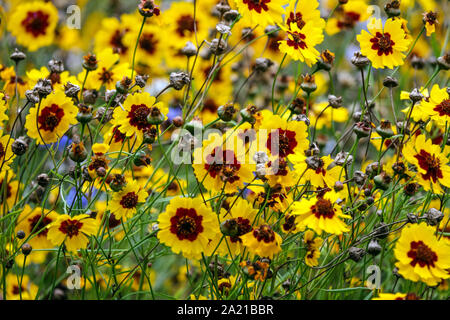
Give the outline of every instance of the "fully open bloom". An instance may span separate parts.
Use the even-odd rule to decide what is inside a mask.
[[[450,123],[450,96],[448,92],[448,88],[445,87],[441,89],[437,83],[432,88],[428,99],[424,99],[420,102],[421,110],[427,114],[440,126],[445,128],[445,125]]]
[[[38,292],[38,286],[31,282],[28,275],[23,275],[23,277],[10,273],[6,274],[6,300],[34,300]]]
[[[311,267],[317,266],[318,264],[318,260],[320,256],[320,248],[323,242],[323,239],[319,237],[314,238],[314,232],[310,230],[309,230],[305,232],[303,240],[306,246],[307,251],[305,257],[305,264]]]
[[[120,126],[119,130],[128,137],[135,135],[139,141],[142,141],[144,133],[154,129],[153,125],[149,123],[147,119],[149,115],[163,118],[168,112],[168,107],[161,102],[156,103],[156,98],[145,92],[137,93],[128,96],[123,105],[123,108],[119,106],[114,110],[113,119],[113,124]]]
[[[267,257],[272,259],[274,255],[280,252],[281,250],[282,239],[280,235],[273,231],[272,226],[265,224],[263,224],[258,227],[255,227],[252,232],[247,233],[242,236],[241,237],[244,246],[248,249],[250,253],[257,255],[261,257]]]
[[[34,51],[41,47],[52,44],[54,37],[56,25],[58,21],[58,13],[56,7],[50,2],[35,1],[31,2],[26,2],[17,6],[8,21],[8,29],[16,38],[17,43],[27,47],[30,51]]]
[[[387,67],[391,69],[404,63],[405,54],[403,52],[407,51],[411,40],[406,37],[406,33],[402,27],[402,22],[398,19],[389,19],[385,22],[384,29],[382,26],[381,20],[373,18],[368,22],[368,32],[364,30],[357,36],[361,49],[361,53],[366,56],[371,61],[373,68],[382,68]]]
[[[337,193],[331,191],[321,195],[315,196],[309,199],[304,198],[299,201],[293,203],[292,208],[292,214],[298,215],[302,216],[299,223],[308,227],[320,234],[324,231],[333,234],[339,235],[350,230],[342,219],[345,218],[352,218],[348,215],[343,214],[341,206],[336,203],[339,197]]]
[[[330,156],[318,157],[312,157],[306,158],[304,155],[298,154],[291,156],[291,158],[298,176],[302,175],[301,182],[310,182],[312,186],[319,187],[333,187],[336,182],[340,180],[340,175],[342,171],[342,167],[333,164],[334,160]]]
[[[82,214],[72,217],[66,214],[58,216],[57,220],[46,226],[48,229],[47,237],[53,245],[59,246],[64,243],[67,249],[72,252],[76,252],[77,250],[86,248],[89,241],[89,237],[97,232],[98,228],[98,222],[87,214]]]
[[[199,258],[206,248],[211,239],[215,238],[217,233],[219,232],[219,228],[216,216],[212,210],[204,204],[201,198],[176,197],[171,200],[164,212],[159,215],[158,220],[159,231],[157,235],[159,240],[166,245],[170,247],[173,252],[177,253],[181,253],[187,258]]]
[[[56,91],[42,100],[40,104],[30,109],[29,113],[26,117],[25,129],[26,127],[29,137],[36,139],[38,144],[46,144],[55,142],[63,136],[70,126],[77,123],[76,116],[78,110],[71,99],[65,96],[64,92],[60,91]]]
[[[341,31],[352,30],[358,23],[366,20],[370,16],[370,12],[368,9],[368,5],[365,0],[349,0],[347,3],[339,5],[334,12],[333,16],[328,19],[326,27],[326,31],[329,35],[333,35]]]
[[[443,279],[449,279],[450,275],[447,270],[450,268],[450,246],[445,239],[438,240],[435,234],[435,228],[424,223],[418,224],[411,224],[404,228],[394,250],[395,257],[398,260],[396,264],[400,274],[406,279],[411,280],[415,282],[420,281],[424,282],[430,286],[435,286]]]
[[[420,299],[416,294],[412,293],[407,293],[409,294],[403,293],[379,293],[378,297],[374,298],[371,299],[374,300],[420,300]]]
[[[449,160],[444,153],[442,153],[439,145],[435,145],[422,134],[417,137],[410,140],[405,146],[403,150],[403,153],[407,161],[412,164],[417,168],[416,180],[423,186],[426,191],[432,190],[436,193],[443,193],[442,185],[450,188],[450,171]]]
[[[30,83],[27,78],[16,75],[14,67],[8,67],[3,70],[2,71],[0,67],[0,79],[4,81],[3,88],[4,92],[11,97],[15,95],[16,91],[16,85],[19,96],[23,97],[26,91],[26,90],[30,89]]]
[[[0,92],[0,128],[3,128],[3,122],[8,120],[9,118],[6,112],[8,108],[7,105],[7,101],[6,97],[4,93]]]
[[[138,204],[144,202],[148,195],[148,193],[139,186],[136,181],[130,181],[122,190],[113,194],[112,199],[109,205],[110,207],[110,212],[114,214],[117,220],[122,218],[125,220],[131,217],[136,213]]]

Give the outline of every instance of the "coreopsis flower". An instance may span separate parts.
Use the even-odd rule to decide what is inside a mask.
[[[281,185],[277,185],[274,187],[267,190],[262,186],[254,186],[252,185],[246,188],[249,192],[248,199],[252,202],[256,201],[259,205],[266,205],[272,210],[279,212],[283,212],[288,209],[290,204],[292,201],[292,193],[287,192],[287,188]]]
[[[57,220],[47,225],[48,231],[47,238],[53,245],[58,246],[64,243],[67,249],[72,252],[75,252],[79,249],[85,249],[89,242],[89,237],[98,231],[98,222],[87,214],[82,214],[72,217],[66,214],[57,217]]]
[[[220,228],[225,237],[218,249],[221,254],[233,256],[242,253],[244,248],[241,237],[245,234],[251,232],[253,229],[252,225],[255,220],[258,210],[255,209],[247,200],[239,199],[230,209],[222,208],[220,219],[221,223]]]
[[[305,243],[307,251],[305,257],[305,264],[308,266],[313,267],[318,265],[318,260],[320,256],[320,248],[323,242],[323,239],[319,237],[314,237],[314,232],[310,230],[306,231],[303,238],[303,242]]]
[[[136,134],[132,134],[128,139],[126,134],[121,131],[121,126],[112,126],[104,133],[103,141],[109,145],[109,153],[108,155],[112,158],[117,158],[121,152],[122,156],[126,153],[131,153],[133,148],[136,148],[140,146],[142,142],[142,139],[138,139]]]
[[[0,169],[2,173],[9,169],[9,166],[13,161],[16,156],[12,151],[12,144],[15,140],[8,135],[3,135],[3,131],[0,131]]]
[[[7,108],[8,110],[7,101],[7,96],[2,92],[0,92],[0,128],[3,128],[3,123],[4,121],[8,121],[9,118],[7,114]]]
[[[144,132],[145,132],[155,127],[147,121],[149,116],[161,119],[168,113],[168,107],[162,102],[156,102],[156,98],[145,92],[129,95],[123,104],[123,108],[118,106],[114,111],[113,116],[113,123],[118,126],[120,131],[128,137],[135,135],[139,141],[143,141]]]
[[[47,79],[51,81],[53,89],[58,89],[63,90],[65,85],[69,82],[75,85],[80,85],[76,77],[69,74],[69,71],[64,71],[61,73],[52,72],[43,66],[39,69],[32,69],[26,73],[28,79],[31,85],[35,85],[40,79]]]
[[[374,300],[420,300],[420,299],[416,294],[412,293],[387,293],[379,293],[378,297],[374,298],[371,299]]]
[[[308,21],[300,30],[297,23],[292,22],[286,27],[282,26],[282,30],[286,32],[287,38],[279,42],[279,50],[284,53],[285,53],[294,60],[299,60],[306,63],[309,67],[316,63],[320,56],[320,52],[314,47],[322,42],[324,38],[323,33],[323,29],[319,27],[312,21]]]
[[[15,204],[18,200],[17,194],[22,186],[18,180],[13,180],[14,177],[13,172],[5,169],[0,172],[0,212],[7,212],[12,209]],[[4,164],[3,168],[8,168]]]
[[[32,236],[26,241],[35,249],[46,249],[53,247],[52,241],[51,243],[47,237],[49,231],[47,226],[56,221],[59,215],[54,211],[38,207],[32,209],[29,205],[25,205],[17,220],[16,232],[20,230],[24,231],[27,237]]]
[[[368,22],[368,32],[364,30],[356,37],[361,47],[361,53],[367,57],[371,62],[374,68],[383,68],[387,67],[391,69],[404,63],[405,56],[404,52],[407,51],[411,40],[407,38],[401,22],[399,19],[388,19],[383,27],[380,19],[373,18]]]
[[[203,147],[194,150],[194,161],[193,168],[198,181],[204,185],[209,191],[217,192],[223,190],[228,193],[234,192],[239,188],[243,188],[245,183],[250,183],[254,178],[253,172],[255,166],[246,162],[245,149],[231,147],[225,143],[224,137],[216,134],[211,134],[209,139],[203,142]]]
[[[394,249],[394,253],[397,260],[396,266],[400,275],[407,279],[415,282],[420,281],[424,282],[430,286],[434,286],[441,282],[441,280],[450,278],[450,274],[446,271],[450,268],[450,244],[444,239],[439,240],[435,234],[435,228],[424,223],[419,224],[410,224],[403,229]]]
[[[298,177],[297,172],[291,169],[288,162],[286,158],[278,157],[272,157],[265,165],[265,177],[268,183],[271,187],[275,187],[277,185],[282,185],[286,187],[290,187],[295,185],[298,181]]]
[[[420,103],[421,111],[425,112],[434,121],[441,127],[445,127],[446,123],[450,123],[450,97],[448,91],[445,87],[441,89],[437,83],[432,88],[428,99],[423,99]]]
[[[437,12],[429,11],[423,14],[423,21],[425,25],[426,31],[426,35],[429,36],[433,33],[435,32],[436,24],[438,24],[437,16]]]
[[[26,91],[26,90],[30,89],[30,84],[27,78],[16,75],[14,67],[10,67],[0,70],[0,79],[4,82],[2,90],[9,96],[13,97],[16,93],[16,85],[19,96],[23,97]]]
[[[282,238],[274,231],[271,226],[266,224],[263,224],[258,227],[255,227],[252,232],[247,233],[242,236],[241,237],[243,244],[248,250],[251,253],[257,255],[261,257],[266,257],[272,259],[274,255],[275,255],[281,251]]]
[[[32,2],[26,2],[15,7],[8,21],[8,29],[15,38],[17,43],[26,47],[31,51],[35,51],[41,47],[47,46],[52,44],[54,38],[56,25],[58,21],[58,12],[55,6],[50,2],[34,1]]]
[[[25,127],[27,131],[28,136],[36,140],[38,144],[46,144],[55,142],[62,138],[71,125],[73,125],[77,123],[76,117],[78,110],[71,99],[65,96],[64,92],[58,90],[49,95],[38,104],[30,109],[29,113],[26,117]]]
[[[91,176],[95,176],[95,174],[100,176],[104,176],[102,174],[102,170],[104,169],[107,170],[108,168],[109,161],[106,157],[106,153],[107,153],[109,149],[109,145],[104,143],[100,144],[101,143],[95,143],[92,147],[92,152],[93,154],[90,160],[90,162],[88,166],[88,170]]]
[[[307,158],[302,154],[296,154],[291,157],[295,170],[298,176],[302,175],[301,182],[309,181],[312,186],[319,187],[333,187],[336,182],[340,180],[340,176],[342,171],[342,167],[334,165],[332,165],[334,161],[330,156],[318,157],[311,157]]]
[[[415,177],[418,183],[423,186],[426,191],[432,190],[436,193],[442,193],[444,192],[441,186],[450,187],[450,171],[449,160],[445,154],[441,152],[441,149],[439,145],[435,145],[422,134],[417,137],[412,139],[404,146],[403,153],[406,160],[417,168],[417,173]]]
[[[299,223],[312,229],[317,233],[320,234],[324,231],[332,234],[339,235],[350,230],[342,219],[352,218],[348,215],[347,215],[342,212],[341,206],[336,203],[339,197],[337,193],[331,191],[324,194],[320,194],[309,199],[303,198],[299,201],[293,203],[291,207],[292,209],[292,214],[301,216]]]
[[[107,48],[110,51],[118,54],[123,61],[129,61],[129,58],[133,55],[135,41],[132,45],[124,39],[131,34],[135,34],[134,42],[138,36],[135,33],[139,27],[136,23],[138,16],[133,14],[121,14],[120,20],[114,17],[102,19],[100,29],[95,32],[95,47],[96,51],[101,51]]]
[[[31,282],[28,275],[19,276],[11,273],[6,274],[8,275],[4,275],[6,278],[6,300],[34,300],[39,291],[38,286]]]
[[[115,54],[111,48],[107,48],[100,51],[96,56],[98,62],[97,67],[95,70],[89,72],[84,87],[86,89],[92,89],[99,90],[103,86],[109,90],[114,89],[118,81],[122,80],[124,76],[131,76],[131,71],[128,62],[119,62],[120,55],[116,53]],[[77,77],[79,83],[83,83],[86,76],[86,70],[83,70]]]
[[[235,0],[236,5],[240,14],[245,17],[249,17],[254,24],[258,24],[264,27],[269,24],[273,24],[281,22],[282,16],[284,12],[283,6],[287,4],[289,0]]]
[[[259,134],[261,135],[261,139],[264,139],[267,150],[267,154],[275,156],[286,157],[296,153],[303,154],[305,150],[307,150],[309,146],[309,141],[307,137],[307,127],[305,123],[301,121],[288,121],[277,115],[272,115],[264,118],[264,122],[259,126]]]
[[[333,35],[339,32],[349,30],[353,30],[356,25],[360,22],[365,21],[370,15],[370,11],[368,11],[368,4],[363,0],[349,0],[347,3],[339,5],[334,12],[332,16],[328,19],[326,27],[326,31],[329,35]]]
[[[168,246],[175,253],[181,253],[188,259],[201,257],[201,253],[205,251],[211,239],[215,238],[217,233],[219,232],[219,228],[216,215],[211,209],[204,204],[201,198],[176,197],[171,200],[164,211],[158,216],[158,226],[159,230],[157,236],[160,242]]]
[[[320,3],[316,0],[289,0],[289,4],[286,8],[286,19],[285,24],[289,27],[291,23],[296,24],[299,29],[302,29],[306,23],[311,21],[315,23],[319,27],[323,28],[325,25],[325,20],[321,18],[320,10],[318,8]]]
[[[146,201],[148,193],[139,186],[136,181],[131,181],[120,191],[114,193],[111,200],[109,204],[110,208],[110,212],[114,214],[117,219],[123,219],[125,220],[132,217],[137,211],[138,204]]]

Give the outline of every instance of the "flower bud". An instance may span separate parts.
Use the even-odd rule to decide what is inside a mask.
[[[172,121],[173,125],[178,128],[182,127],[184,123],[183,118],[181,116],[177,116],[172,119]]]
[[[392,130],[390,121],[386,120],[382,120],[384,121],[381,121],[379,126],[376,127],[376,131],[379,135],[385,139],[387,139],[391,138],[394,134],[393,130]]]
[[[400,7],[400,1],[396,0],[394,0],[392,1],[387,3],[384,7],[384,9],[389,18],[397,17],[401,14]]]
[[[355,52],[354,55],[351,60],[351,63],[355,66],[360,69],[362,69],[367,66],[368,66],[370,62],[368,58],[363,55],[359,52]]]
[[[370,255],[375,256],[377,256],[382,250],[382,248],[376,239],[373,239],[369,242],[368,246],[367,251]]]
[[[366,253],[364,249],[356,247],[350,247],[348,252],[349,254],[350,259],[356,262],[358,262],[364,257],[365,253]]]
[[[437,64],[441,70],[449,70],[450,68],[450,52],[448,52],[442,56],[438,57],[437,60]]]
[[[374,180],[376,187],[382,190],[386,190],[388,189],[392,179],[386,172],[381,172],[380,174],[374,177]]]
[[[94,105],[98,97],[98,91],[94,89],[90,90],[84,90],[83,95],[83,101],[88,104],[93,105]]]
[[[53,90],[51,81],[47,79],[39,79],[36,84],[34,88],[34,91],[38,94],[40,98],[44,98],[51,94],[52,90]]]
[[[83,57],[83,65],[82,63],[83,68],[87,70],[88,71],[93,71],[97,69],[98,67],[98,62],[96,56],[96,55],[90,53]]]
[[[21,249],[23,254],[26,256],[30,254],[32,250],[32,246],[28,243],[26,243],[22,245]]]
[[[434,208],[430,208],[425,214],[424,216],[428,224],[429,225],[434,226],[439,225],[442,220],[444,217],[443,213],[440,211]]]
[[[388,88],[393,88],[398,86],[398,80],[396,78],[389,76],[387,76],[383,81],[383,85]]]
[[[72,98],[76,98],[81,89],[80,88],[78,85],[75,85],[69,82],[68,82],[64,85],[65,95],[68,97]]]
[[[170,75],[170,85],[176,90],[181,90],[184,86],[189,84],[190,82],[190,80],[189,75],[184,72],[172,72]]]
[[[48,66],[51,73],[55,73],[59,74],[63,72],[64,72],[64,65],[62,61],[60,60],[53,59],[48,62]]]
[[[270,67],[274,64],[270,59],[264,58],[257,58],[255,61],[254,70],[256,70],[258,72],[265,72]]]
[[[26,235],[24,231],[23,230],[19,230],[18,232],[17,230],[17,238],[20,239],[24,239]]]
[[[420,102],[424,97],[424,96],[416,87],[410,94],[409,96],[410,100],[414,102],[415,103]]]
[[[140,14],[144,17],[152,17],[153,15],[158,16],[160,15],[160,10],[156,5],[153,0],[140,0],[140,2],[138,6],[138,10]]]
[[[364,185],[365,182],[367,178],[367,175],[361,171],[355,171],[354,173],[354,177],[353,177],[356,184],[360,186]]]
[[[82,104],[80,104],[78,108],[79,111],[76,117],[76,118],[80,123],[85,124],[89,123],[92,119],[93,118],[92,111],[92,107]]]
[[[370,135],[371,130],[371,126],[369,122],[363,121],[361,121],[356,123],[353,129],[358,138],[362,138],[367,137]]]
[[[28,148],[28,143],[25,138],[24,136],[18,138],[12,143],[11,148],[13,153],[18,156],[25,154]]]
[[[113,174],[111,178],[108,182],[110,187],[113,191],[118,192],[122,190],[125,187],[126,183],[125,177],[121,174]]]
[[[195,56],[197,53],[197,49],[195,45],[190,41],[188,41],[185,46],[181,49],[181,53],[185,55],[187,57]]]
[[[303,80],[301,84],[300,85],[301,89],[307,93],[311,93],[317,90],[317,86],[315,82],[315,78],[314,75],[311,75],[307,74],[302,76]]]
[[[69,158],[75,162],[79,163],[83,161],[87,158],[87,152],[84,146],[83,142],[76,142],[74,141],[69,147]]]
[[[253,125],[256,121],[255,115],[257,112],[257,107],[253,105],[250,105],[243,109],[241,109],[240,114],[243,120]]]
[[[223,16],[223,19],[227,22],[231,22],[235,21],[238,16],[239,16],[239,12],[236,10],[230,10],[226,12],[225,12]]]
[[[46,187],[47,187],[50,182],[50,178],[49,177],[46,173],[41,173],[43,174],[38,175],[36,179],[36,180],[38,184],[39,185],[45,188]]]
[[[135,78],[135,83],[138,87],[143,88],[146,86],[146,83],[149,77],[148,75],[136,75]]]
[[[341,96],[337,97],[333,95],[329,95],[328,98],[329,105],[333,108],[337,109],[338,108],[342,107],[342,98]]]
[[[21,61],[26,59],[26,54],[20,51],[16,48],[15,48],[13,53],[10,55],[10,59],[12,60],[17,64]]]
[[[128,90],[130,87],[132,83],[132,80],[129,78],[125,76],[122,79],[122,80],[116,82],[116,89],[118,93],[123,94],[127,94]]]
[[[237,110],[234,108],[233,104],[226,104],[219,107],[217,112],[219,117],[222,121],[228,122],[231,121],[236,113]]]
[[[225,236],[229,236],[233,237],[238,235],[239,233],[239,225],[235,219],[224,220],[220,225],[220,229],[223,235],[224,234]]]
[[[134,165],[138,167],[143,166],[147,166],[151,164],[151,160],[150,156],[145,153],[146,152],[142,150],[138,152],[137,152],[133,160]]]

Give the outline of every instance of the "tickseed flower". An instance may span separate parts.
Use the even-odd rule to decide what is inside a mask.
[[[450,123],[450,97],[447,88],[439,88],[439,85],[436,84],[432,87],[430,95],[428,99],[423,99],[420,103],[421,110],[428,114],[433,121],[434,121],[440,126],[445,128],[446,123]]]
[[[245,234],[252,231],[253,229],[252,225],[258,212],[248,201],[242,199],[238,199],[231,209],[222,208],[220,219],[221,223],[220,228],[223,234],[226,236],[219,247],[220,252],[225,255],[229,254],[233,256],[242,253],[244,248],[241,237]]]
[[[106,153],[107,153],[109,149],[109,145],[108,145],[104,143],[100,144],[101,143],[95,143],[92,147],[93,156],[91,157],[89,166],[88,164],[88,169],[91,176],[94,176],[94,173],[100,176],[102,176],[101,169],[100,168],[107,170],[108,168],[109,161],[106,157]]]
[[[104,133],[103,141],[107,144],[109,144],[109,157],[114,158],[118,158],[120,151],[123,156],[125,152],[131,153],[133,148],[137,148],[141,145],[142,141],[137,138],[136,134],[132,134],[128,139],[126,134],[121,131],[121,126],[112,126]]]
[[[32,209],[29,205],[25,205],[25,206],[19,217],[17,221],[16,232],[20,230],[24,231],[27,237],[31,235],[32,237],[26,241],[35,249],[41,249],[52,248],[53,244],[47,239],[48,231],[47,226],[57,220],[58,214],[54,211],[38,207]]]
[[[4,121],[8,121],[9,118],[7,114],[7,108],[8,110],[7,101],[7,96],[2,92],[0,92],[0,128],[3,128],[3,123]]]
[[[424,223],[418,224],[411,224],[404,228],[394,250],[394,253],[397,260],[396,266],[399,272],[404,278],[415,282],[420,281],[424,282],[430,286],[434,286],[441,282],[441,279],[449,279],[450,275],[447,270],[450,268],[450,245],[443,239],[439,241],[435,234],[435,228]]]
[[[98,226],[98,222],[87,214],[82,214],[72,217],[66,214],[58,216],[59,217],[55,221],[46,226],[48,229],[47,238],[54,245],[59,246],[64,243],[67,249],[71,252],[75,252],[79,249],[85,249],[89,242],[89,237],[97,232]]]
[[[266,173],[265,177],[268,183],[271,187],[275,187],[277,185],[284,185],[285,187],[289,187],[295,185],[298,180],[298,176],[296,171],[290,169],[289,163],[286,158],[276,157],[271,157],[267,163],[265,164],[266,168]]]
[[[63,90],[65,85],[69,82],[74,85],[80,85],[75,76],[71,76],[68,71],[64,71],[61,73],[52,72],[45,67],[41,67],[40,69],[32,69],[26,73],[28,79],[31,85],[35,85],[40,79],[46,79],[50,80],[54,89],[58,89]]]
[[[7,300],[34,300],[38,292],[38,286],[31,282],[28,275],[23,275],[23,277],[10,273],[6,275],[6,296]]]
[[[31,51],[35,51],[41,47],[47,46],[52,44],[54,38],[56,25],[58,21],[58,12],[54,5],[50,2],[34,1],[20,4],[16,7],[8,20],[8,29],[15,38],[17,43],[26,47]]]
[[[312,229],[319,234],[321,234],[323,230],[328,233],[339,235],[349,230],[348,226],[341,220],[345,218],[352,218],[348,215],[343,214],[341,207],[336,202],[339,197],[337,193],[331,191],[321,195],[315,196],[309,199],[304,198],[301,200],[293,203],[292,207],[292,214],[301,216],[299,223]]]
[[[277,115],[273,115],[267,118],[265,118],[259,129],[260,133],[265,132],[264,138],[266,141],[266,147],[268,150],[267,154],[283,157],[287,157],[296,153],[304,154],[302,153],[309,148],[309,142],[307,136],[307,127],[305,123],[301,121],[288,121]]]
[[[247,233],[241,237],[243,244],[248,250],[251,253],[257,255],[261,257],[266,257],[272,259],[274,255],[281,251],[282,237],[275,232],[274,232],[271,226],[266,224],[263,224],[258,227],[254,228],[252,232]]]
[[[297,23],[292,22],[286,27],[282,26],[283,31],[286,31],[287,39],[279,42],[279,50],[284,53],[286,53],[294,60],[299,60],[306,63],[308,66],[312,66],[319,58],[321,54],[314,47],[322,42],[324,38],[322,29],[316,25],[313,21],[309,21],[300,29]]]
[[[308,266],[313,267],[318,265],[318,260],[320,256],[320,248],[323,242],[323,239],[319,237],[314,238],[314,232],[310,230],[307,230],[304,235],[304,236],[303,240],[306,246],[307,252],[305,256],[305,264]]]
[[[425,135],[419,135],[418,137],[409,141],[405,146],[403,152],[406,160],[417,168],[416,178],[418,183],[423,186],[426,191],[432,190],[437,193],[442,193],[444,192],[441,186],[442,185],[450,188],[450,171],[449,160],[444,153],[442,153],[439,145],[433,144],[430,140],[426,140]]]
[[[339,32],[354,29],[357,23],[364,21],[370,16],[370,11],[368,11],[368,4],[363,0],[349,0],[347,3],[339,5],[334,12],[333,16],[328,19],[326,27],[326,31],[329,35],[333,35]]]
[[[310,181],[311,185],[317,187],[333,187],[334,185],[339,179],[342,169],[340,166],[332,165],[334,160],[330,156],[318,157],[311,157],[307,158],[301,154],[296,154],[291,157],[291,160],[293,163],[298,176],[303,174],[301,181],[302,182]]]
[[[17,180],[13,180],[13,176],[12,171],[6,170],[7,166],[3,165],[3,169],[0,173],[0,212],[4,213],[13,208],[17,198],[17,194],[22,186]]]
[[[437,12],[429,11],[423,14],[423,21],[425,25],[426,29],[426,35],[429,36],[433,33],[435,32],[436,23],[437,25],[438,23],[437,16]]]
[[[403,52],[407,51],[411,40],[407,38],[405,32],[402,27],[402,22],[398,19],[388,19],[383,27],[380,19],[372,18],[368,24],[368,32],[364,30],[357,36],[361,49],[361,53],[367,57],[371,62],[374,68],[382,68],[387,67],[391,69],[404,63],[405,54]]]
[[[125,220],[132,217],[136,213],[138,204],[144,202],[148,195],[148,193],[139,186],[136,181],[130,181],[122,190],[113,194],[112,199],[109,204],[110,208],[110,212],[114,214],[117,220],[122,218]]]
[[[206,249],[210,239],[214,238],[219,230],[216,216],[212,210],[204,204],[202,198],[196,198],[176,197],[171,200],[167,206],[164,212],[159,215],[158,220],[158,224],[159,230],[157,236],[160,242],[170,247],[173,252],[177,254],[181,252],[188,259],[192,258],[196,259],[201,257],[201,253]]]
[[[284,12],[283,6],[289,2],[286,0],[235,0],[236,5],[240,14],[245,17],[249,17],[254,24],[258,24],[262,26],[266,26],[268,24],[273,24],[281,21],[282,15]]]
[[[148,122],[148,117],[151,116],[157,118],[161,118],[168,114],[168,108],[164,103],[160,102],[156,103],[156,98],[145,92],[140,93],[136,93],[128,96],[123,105],[123,108],[118,107],[114,110],[113,117],[113,123],[118,126],[120,131],[128,137],[135,135],[139,141],[143,140],[144,133],[152,128],[154,126]]]
[[[379,293],[379,296],[371,300],[420,300],[420,297],[413,293],[394,293],[396,294],[390,293]]]
[[[14,67],[10,67],[0,70],[0,79],[4,81],[3,88],[2,90],[10,97],[14,96],[16,92],[16,83],[19,96],[23,97],[26,91],[30,88],[30,84],[28,80],[24,77],[19,76],[15,74]]]
[[[41,101],[40,105],[36,105],[30,109],[29,113],[26,117],[25,127],[27,131],[28,136],[36,140],[38,144],[46,144],[55,142],[63,136],[70,126],[77,123],[76,116],[78,110],[73,103],[71,99],[65,96],[64,92],[60,91],[56,91]]]
[[[2,173],[9,169],[9,166],[13,161],[16,156],[12,151],[12,144],[15,140],[8,135],[3,135],[3,131],[0,131],[0,163],[1,171]]]
[[[204,143],[203,147],[194,150],[194,172],[198,181],[204,185],[206,189],[214,192],[221,191],[224,187],[224,191],[228,193],[236,192],[237,188],[243,188],[245,183],[250,183],[253,179],[254,165],[245,163],[245,150],[242,148],[228,148],[224,138],[216,134],[212,134]]]

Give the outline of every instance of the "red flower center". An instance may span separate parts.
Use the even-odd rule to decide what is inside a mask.
[[[52,219],[51,219],[47,217],[43,217],[39,214],[28,219],[28,221],[30,225],[30,232],[36,233],[40,230],[43,230],[40,232],[36,234],[41,237],[46,237],[47,235],[48,229],[46,228],[45,227],[52,222]]]
[[[440,162],[438,158],[437,159],[435,155],[432,155],[424,150],[421,150],[419,153],[414,156],[418,161],[419,165],[422,169],[426,171],[426,174],[422,174],[422,178],[425,180],[429,180],[432,179],[434,183],[436,183],[438,179],[442,179],[443,178],[443,174],[440,168]]]
[[[224,182],[232,183],[240,179],[237,174],[241,166],[232,150],[224,150],[220,147],[216,147],[211,154],[206,157],[205,171],[206,170],[212,178],[220,177],[220,179]]]
[[[99,75],[99,80],[103,82],[101,83],[106,83],[106,84],[111,82],[112,80],[113,82],[113,77],[114,73],[111,71],[106,69],[103,66],[102,71]]]
[[[261,13],[263,11],[261,10],[268,11],[269,9],[267,5],[272,0],[243,0],[243,3],[247,5],[249,10],[251,11],[253,10],[257,12],[257,13]]]
[[[339,19],[337,23],[337,27],[340,29],[352,29],[359,20],[360,18],[360,14],[355,12],[344,12],[344,13],[341,18],[342,19]]]
[[[144,50],[149,54],[154,54],[157,48],[158,40],[156,40],[154,34],[150,33],[144,33],[139,41],[140,47]]]
[[[131,125],[136,127],[140,130],[146,129],[150,129],[151,125],[147,122],[147,117],[151,111],[151,108],[147,107],[144,103],[139,105],[132,105],[127,117],[130,119],[130,123]]]
[[[450,116],[450,99],[445,99],[432,110],[439,112],[439,116]]]
[[[241,238],[239,237],[251,231],[252,227],[249,220],[241,217],[238,217],[238,218],[230,220],[230,222],[235,224],[237,228],[237,235],[233,236],[230,236],[230,241],[233,243],[242,242]]]
[[[126,54],[128,50],[128,47],[124,45],[123,40],[123,39],[125,35],[129,30],[127,28],[123,30],[116,30],[112,37],[111,36],[110,43],[111,45],[117,53],[122,54]]]
[[[304,49],[307,48],[307,45],[305,41],[303,40],[307,38],[306,37],[304,34],[297,32],[288,32],[292,37],[294,39],[288,39],[287,42],[288,45],[295,48],[296,50],[300,48],[300,49]]]
[[[378,56],[393,54],[393,47],[395,44],[395,42],[391,40],[391,37],[389,33],[383,33],[377,32],[375,36],[369,41],[372,42],[372,49],[377,51]]]
[[[330,200],[322,198],[318,198],[315,204],[311,208],[312,213],[319,219],[321,217],[331,219],[334,217],[336,210]]]
[[[57,105],[55,104],[50,105],[52,106],[48,106],[42,109],[38,118],[39,129],[42,130],[49,131],[53,132],[56,127],[58,126],[64,115],[64,110]]]
[[[113,138],[115,143],[123,142],[126,137],[126,134],[125,134],[120,131],[118,126],[116,126],[113,130]]]
[[[186,240],[192,241],[196,240],[198,235],[203,231],[202,221],[203,217],[197,214],[196,210],[192,208],[188,209],[184,208],[178,208],[175,215],[170,219],[171,224],[170,231],[177,236],[179,240]]]
[[[421,241],[415,242],[417,241],[412,241],[410,246],[410,250],[407,254],[409,258],[414,259],[410,263],[414,268],[418,263],[421,268],[426,266],[430,267],[434,267],[434,263],[438,260],[438,258],[435,252],[431,250],[428,246]]]
[[[306,23],[305,22],[302,18],[302,14],[299,12],[296,13],[290,12],[290,14],[286,22],[286,23],[288,27],[291,23],[295,23],[299,29],[302,29]]]
[[[185,32],[192,33],[197,29],[198,31],[198,21],[195,21],[192,15],[186,14],[188,15],[183,15],[178,19],[176,32],[181,36],[179,37],[183,37],[187,34]]]
[[[294,153],[294,149],[298,144],[295,138],[296,134],[294,131],[279,129],[275,130],[272,130],[266,142],[266,146],[270,151],[272,155],[278,155],[283,158],[287,157],[289,155]]]
[[[127,209],[131,209],[136,207],[138,202],[138,195],[134,192],[130,192],[125,195],[122,198],[120,202],[120,204],[123,208]]]
[[[0,143],[0,159],[3,159],[5,157],[6,153],[6,152],[5,148],[1,142]]]
[[[259,242],[264,241],[265,243],[269,243],[274,241],[275,239],[275,234],[274,232],[269,225],[263,225],[258,228],[257,228],[253,231],[253,235]]]
[[[32,11],[28,12],[26,17],[21,23],[28,33],[31,33],[35,38],[41,35],[45,35],[46,34],[46,30],[49,25],[49,15],[40,10],[36,11]]]
[[[65,234],[71,238],[78,235],[83,225],[83,223],[78,220],[73,220],[69,219],[62,222],[59,228],[60,231]]]

